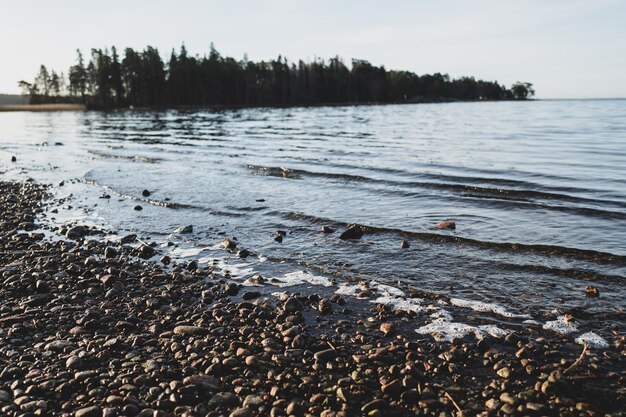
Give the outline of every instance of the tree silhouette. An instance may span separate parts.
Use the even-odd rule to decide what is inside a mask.
[[[535,92],[531,83],[525,82],[518,82],[512,85],[511,90],[513,97],[518,100],[522,100],[526,99],[530,96],[534,96]]]
[[[20,88],[31,97],[31,102],[46,102],[62,100],[86,103],[90,108],[107,109],[126,107],[225,106],[273,106],[374,103],[401,103],[464,100],[485,100],[526,99],[534,95],[532,84],[518,82],[508,89],[496,82],[477,80],[473,77],[450,78],[447,74],[440,73],[419,75],[408,71],[391,71],[362,59],[353,59],[349,69],[338,55],[326,61],[316,58],[309,62],[299,61],[293,64],[280,55],[275,60],[254,62],[245,57],[240,61],[221,55],[212,43],[205,56],[190,56],[183,43],[178,53],[173,49],[166,64],[157,49],[149,46],[142,51],[126,48],[121,58],[116,48],[92,49],[87,66],[81,52],[77,50],[77,61],[68,71],[68,96],[60,97],[65,91],[64,77],[42,65],[34,83],[20,82]]]

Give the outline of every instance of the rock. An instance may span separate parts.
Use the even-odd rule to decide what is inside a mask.
[[[589,297],[599,297],[600,293],[599,289],[597,287],[591,286],[587,286],[586,289],[586,295]]]
[[[35,287],[38,293],[46,293],[50,291],[50,287],[48,283],[46,281],[42,280],[37,280],[36,283]]]
[[[240,288],[238,284],[234,283],[228,283],[224,285],[224,291],[227,295],[232,296],[236,296],[239,292]]]
[[[45,351],[58,352],[62,352],[67,348],[71,348],[73,347],[73,343],[63,340],[55,340],[45,345],[44,349]]]
[[[229,417],[249,417],[253,414],[251,409],[246,407],[241,407],[243,408],[238,408],[232,411],[229,415]]]
[[[420,395],[418,390],[414,388],[412,388],[402,392],[401,396],[401,400],[408,405],[413,405],[417,403],[419,401]]]
[[[142,196],[144,197],[148,197],[152,194],[151,193],[149,190],[145,189],[142,192]]]
[[[156,253],[155,249],[148,245],[144,244],[139,248],[139,256],[144,259],[147,259],[152,257]]]
[[[382,410],[386,408],[387,408],[387,403],[385,400],[381,399],[374,399],[361,407],[361,411],[364,413],[368,414],[374,410]]]
[[[17,160],[16,156],[12,156],[11,158],[11,162],[16,162]]]
[[[83,363],[83,359],[79,356],[73,355],[68,358],[66,362],[66,366],[68,369],[72,369],[77,370],[82,368]]]
[[[347,230],[343,232],[340,236],[340,239],[346,240],[347,239],[358,239],[362,237],[364,233],[363,229],[359,225],[354,224],[350,225],[349,225]]]
[[[118,256],[118,254],[117,250],[111,247],[107,247],[104,252],[105,258],[110,259],[114,258]]]
[[[547,411],[547,407],[543,404],[537,403],[528,402],[527,404],[526,402],[526,408],[531,411],[533,411],[537,413],[543,413]]]
[[[337,356],[337,352],[333,349],[327,349],[316,352],[314,355],[315,360],[318,362],[327,362],[332,360],[336,358]]]
[[[456,225],[454,221],[445,221],[434,224],[434,227],[440,229],[445,229],[454,230],[456,227]]]
[[[250,300],[255,299],[261,296],[261,293],[257,291],[247,291],[243,293],[242,298],[244,300]]]
[[[107,287],[111,287],[116,281],[116,277],[110,274],[108,274],[103,276],[99,279],[102,284]]]
[[[66,235],[68,238],[76,240],[81,238],[85,236],[86,234],[86,230],[84,226],[74,226],[67,230]]]
[[[22,304],[27,306],[30,307],[36,307],[41,306],[48,303],[48,302],[54,298],[51,294],[47,293],[42,293],[44,294],[34,294],[26,298],[22,303]]]
[[[160,259],[161,264],[167,265],[171,262],[171,258],[169,256],[165,255]]]
[[[135,206],[134,209],[135,211],[139,211],[143,210],[143,207],[139,205]]]
[[[327,226],[323,226],[321,230],[322,230],[323,233],[328,234],[333,233],[335,230]]]
[[[511,371],[509,367],[505,367],[498,370],[497,373],[500,377],[505,378],[505,379],[510,377]]]
[[[502,402],[510,405],[513,406],[515,405],[517,401],[516,400],[512,395],[507,392],[503,392],[500,396],[499,398]]]
[[[386,335],[393,333],[395,330],[394,324],[386,322],[380,325],[380,330]]]
[[[242,405],[249,408],[256,409],[260,407],[260,406],[264,404],[264,401],[262,397],[258,395],[248,395],[244,400]]]
[[[104,193],[105,194],[100,195],[99,198],[102,199],[109,199],[112,197],[108,194]]]
[[[75,412],[75,417],[102,417],[102,409],[98,406],[90,406],[92,407],[88,407],[80,409]]]
[[[346,403],[351,402],[352,398],[349,391],[344,387],[339,387],[336,391],[337,398]]]
[[[279,234],[277,234],[274,236],[274,240],[279,243],[282,243],[283,239],[283,235]]]
[[[383,394],[395,397],[395,396],[399,395],[402,389],[402,385],[400,381],[396,379],[386,384],[381,386],[381,390]]]
[[[193,232],[193,226],[191,225],[186,225],[188,226],[181,227],[174,230],[174,233],[181,234],[189,234]]]
[[[400,244],[400,247],[404,249],[406,249],[410,247],[410,245],[408,241],[404,240],[402,240]]]
[[[11,398],[11,397],[10,393],[4,390],[0,390],[0,402],[8,402]]]
[[[250,251],[244,248],[244,249],[239,250],[237,253],[237,257],[244,259],[251,255]]]
[[[319,312],[323,315],[332,313],[332,305],[329,299],[321,299],[318,304],[318,308]]]
[[[136,234],[129,234],[131,235],[127,235],[121,238],[120,241],[122,244],[126,244],[131,243],[135,241],[137,237]]]
[[[288,313],[293,313],[301,310],[302,308],[302,304],[297,299],[293,297],[289,297],[285,302],[283,306],[284,311]]]
[[[239,400],[237,396],[232,393],[228,392],[219,392],[211,397],[208,403],[210,405],[219,407],[222,406],[234,406],[239,404]]]
[[[220,391],[222,388],[219,380],[211,375],[192,375],[184,378],[183,383],[188,385],[190,384],[197,385],[207,390],[212,391]]]
[[[494,398],[489,398],[485,403],[485,407],[490,410],[494,410],[498,408],[501,404],[498,400]]]
[[[209,331],[207,328],[195,326],[179,325],[181,326],[176,326],[173,331],[176,334],[186,335],[203,336],[207,335]]]
[[[237,247],[237,243],[234,241],[230,239],[226,238],[221,243],[222,247],[223,247],[228,250],[233,250]]]

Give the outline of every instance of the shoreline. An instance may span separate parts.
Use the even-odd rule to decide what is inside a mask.
[[[30,183],[0,182],[0,273],[3,283],[0,289],[0,410],[9,417],[43,410],[49,415],[92,417],[124,415],[155,416],[349,416],[356,415],[389,416],[422,415],[448,416],[471,415],[618,415],[624,402],[625,344],[617,335],[604,351],[583,347],[563,338],[548,337],[530,327],[510,333],[505,337],[463,338],[447,344],[414,331],[421,319],[415,312],[398,311],[351,296],[293,292],[273,297],[271,287],[244,287],[196,263],[179,263],[166,267],[146,259],[156,255],[156,250],[130,236],[118,237],[117,242],[103,239],[116,236],[111,232],[71,225],[52,231],[41,221],[48,198],[45,187]],[[43,230],[58,237],[51,242],[46,240]]]
[[[66,111],[86,111],[87,107],[83,104],[61,103],[50,103],[48,104],[14,104],[0,105],[0,112],[18,112],[22,111],[35,112],[43,112]]]

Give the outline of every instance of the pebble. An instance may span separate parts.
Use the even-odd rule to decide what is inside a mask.
[[[229,414],[229,417],[249,417],[253,414],[251,409],[246,407],[241,407],[243,408],[238,408],[233,411]]]
[[[325,362],[330,361],[336,358],[337,356],[337,352],[333,349],[327,349],[316,352],[313,357],[319,362]]]
[[[179,325],[181,326],[176,326],[173,330],[174,334],[188,335],[203,336],[208,334],[208,329],[206,328],[195,326]]]
[[[75,417],[101,417],[102,415],[102,409],[98,406],[92,406],[90,407],[82,408],[76,411],[75,413]]]
[[[364,232],[361,226],[354,224],[348,226],[347,230],[346,230],[340,235],[340,239],[346,240],[349,239],[358,239],[362,237],[364,233]]]
[[[448,229],[452,230],[456,229],[456,223],[453,221],[443,221],[441,222],[437,223],[433,226],[436,228],[441,229]]]

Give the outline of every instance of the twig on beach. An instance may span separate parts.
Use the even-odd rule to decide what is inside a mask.
[[[588,343],[584,342],[583,350],[577,360],[563,372],[565,374],[579,364],[582,360],[584,356],[588,349],[589,345]]]
[[[447,391],[444,391],[444,395],[450,400],[458,412],[460,417],[463,417],[464,415],[463,411],[461,409],[454,399],[452,397]]]
[[[335,346],[329,341],[327,341],[327,343],[330,347],[332,349],[336,351],[337,350]]]

